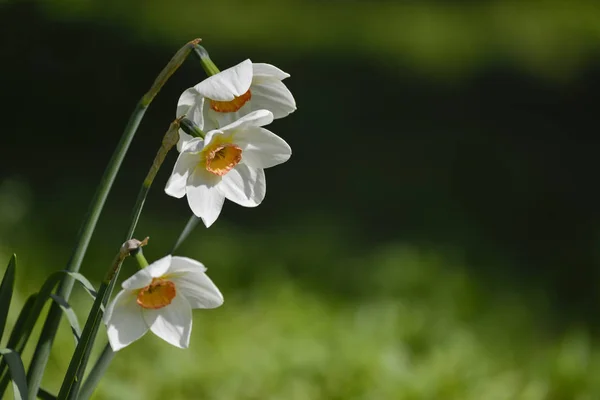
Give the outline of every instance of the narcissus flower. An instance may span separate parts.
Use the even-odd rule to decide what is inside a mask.
[[[179,198],[186,196],[190,207],[195,215],[201,218],[207,227],[213,224],[220,214],[225,198],[245,207],[255,207],[263,201],[266,193],[266,181],[263,169],[275,166],[288,160],[291,155],[291,149],[285,141],[273,133],[261,127],[272,122],[273,114],[266,110],[258,110],[247,115],[233,123],[207,133],[204,139],[194,137],[184,145],[165,188],[167,194]]]
[[[184,91],[179,99],[177,109],[177,117],[185,115],[197,125],[202,130],[206,132],[232,123],[250,112],[265,109],[272,112],[275,119],[284,117],[296,110],[296,103],[291,93],[282,81],[290,75],[269,64],[261,63],[253,63],[248,59],[233,67],[209,77],[195,86]],[[177,149],[180,150],[184,142],[192,138],[180,130],[180,142]]]
[[[205,273],[206,269],[200,262],[187,258],[168,255],[144,268],[122,283],[122,289],[108,306],[104,315],[109,341],[113,350],[117,351],[143,336],[149,330],[172,345],[182,348],[188,348],[192,324],[192,309],[206,309],[215,308],[223,304],[223,297],[219,290]]]

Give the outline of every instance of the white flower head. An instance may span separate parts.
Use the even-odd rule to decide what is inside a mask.
[[[271,65],[263,63],[253,63],[248,59],[239,64],[207,78],[195,86],[184,91],[179,99],[177,109],[177,118],[185,115],[205,132],[225,126],[253,111],[265,109],[273,113],[274,119],[282,118],[296,110],[296,103],[291,93],[282,81],[290,75]],[[177,147],[180,152],[183,145],[191,136],[180,130],[180,140]]]
[[[186,196],[190,207],[195,215],[201,218],[207,227],[213,224],[220,214],[225,198],[245,207],[255,207],[263,201],[266,193],[266,181],[263,169],[275,166],[288,160],[291,155],[291,149],[285,141],[273,133],[261,127],[273,121],[273,114],[266,110],[257,110],[231,124],[207,133],[204,139],[194,138],[185,144],[176,162],[172,174],[165,187],[165,192],[174,197],[181,198]]]
[[[122,289],[108,306],[104,315],[109,341],[113,351],[118,351],[141,337],[149,330],[170,344],[182,348],[188,348],[192,324],[192,309],[206,309],[215,308],[223,304],[223,297],[219,290],[205,273],[206,269],[203,264],[188,258],[168,255],[136,273],[122,283]]]

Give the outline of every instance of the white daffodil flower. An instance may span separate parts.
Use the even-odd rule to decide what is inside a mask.
[[[122,283],[122,289],[108,306],[104,315],[109,341],[113,351],[118,351],[141,337],[149,330],[170,344],[182,348],[188,348],[192,324],[192,309],[205,309],[216,308],[223,304],[223,297],[219,290],[205,273],[206,269],[200,262],[187,258],[168,255],[136,273]]]
[[[207,133],[204,139],[194,137],[184,146],[177,160],[172,173],[166,185],[165,192],[174,197],[181,198],[186,196],[190,207],[195,215],[201,218],[207,227],[213,224],[220,214],[225,198],[245,207],[255,207],[263,201],[266,193],[266,181],[263,169],[275,166],[288,160],[291,155],[291,149],[285,141],[273,133],[261,127],[272,122],[273,114],[266,110],[257,110],[230,124]]]
[[[191,120],[202,130],[206,132],[232,123],[250,112],[265,109],[272,112],[275,119],[282,118],[296,110],[296,103],[291,93],[281,80],[291,76],[270,64],[260,63],[253,63],[248,59],[239,64],[207,78],[195,86],[184,91],[179,99],[177,109],[177,117],[185,116]],[[177,150],[181,151],[184,142],[193,137],[180,130],[180,139]]]

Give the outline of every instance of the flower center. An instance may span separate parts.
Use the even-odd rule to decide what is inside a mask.
[[[222,101],[210,100],[210,108],[217,112],[227,113],[228,112],[235,112],[239,110],[244,104],[250,100],[252,96],[250,90],[240,96],[236,96],[233,100],[229,101]]]
[[[216,175],[223,176],[236,166],[241,160],[242,149],[234,144],[226,143],[224,144],[220,144],[212,148],[206,155],[206,170]]]
[[[170,304],[173,299],[176,295],[176,290],[175,285],[173,282],[159,278],[153,278],[151,284],[143,288],[138,292],[137,299],[137,304],[146,309],[159,309]]]

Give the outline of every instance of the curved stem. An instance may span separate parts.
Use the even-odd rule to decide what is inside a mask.
[[[164,84],[183,62],[192,50],[201,41],[197,39],[188,43],[177,52],[156,79],[148,92],[141,98],[131,116],[107,167],[92,201],[87,215],[79,232],[77,242],[66,268],[67,271],[75,272],[79,270],[96,225],[108,195],[125,156],[147,108]],[[37,394],[50,353],[51,348],[59,325],[62,313],[59,305],[53,304],[48,314],[32,359],[28,375],[29,398],[34,399]],[[74,282],[72,278],[66,276],[57,290],[57,294],[68,301]]]
[[[218,68],[210,58],[208,53],[205,48],[198,44],[196,44],[193,49],[195,54],[199,59],[203,68],[209,77],[220,72]]]
[[[125,256],[121,250],[115,259],[101,285],[87,320],[79,342],[70,363],[57,399],[77,399],[80,385],[88,362],[92,347],[100,325],[102,315],[101,306],[107,304],[113,289]],[[130,240],[136,227],[148,193],[155,177],[170,149],[175,146],[179,138],[179,118],[171,124],[163,139],[162,144],[139,191],[137,200],[132,213],[130,225],[127,231],[125,242]],[[137,254],[142,254],[140,250]]]
[[[140,269],[142,269],[146,267],[148,267],[149,264],[145,257],[141,248],[135,253],[136,262],[137,260],[138,264],[138,265]]]
[[[100,184],[92,201],[89,211],[81,228],[74,251],[66,267],[66,271],[75,272],[79,270],[101,212],[125,155],[147,108],[140,99],[131,117],[103,176]],[[36,347],[28,373],[29,398],[35,398],[38,391],[60,321],[62,311],[58,304],[53,303],[49,311]],[[58,295],[67,300],[73,288],[74,280],[67,276],[60,284],[57,291]]]

